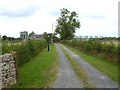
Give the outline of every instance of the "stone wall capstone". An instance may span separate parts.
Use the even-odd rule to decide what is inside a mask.
[[[8,54],[1,55],[0,58],[0,89],[8,87],[11,85],[15,84],[17,80],[16,79],[16,74],[17,76],[16,71],[16,62],[15,58],[16,60],[15,55],[14,53],[6,53]]]

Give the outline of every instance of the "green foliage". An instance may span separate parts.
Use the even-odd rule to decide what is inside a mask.
[[[54,33],[49,33],[45,32],[43,33],[43,37],[49,44],[52,40],[53,38],[53,42],[59,42],[60,41],[58,37],[54,36],[58,34]]]
[[[33,30],[30,34],[29,32],[29,38],[32,38],[35,34]]]
[[[52,35],[52,34],[48,36],[48,33],[46,32],[44,32],[43,37],[47,42],[50,42]]]
[[[54,45],[49,46],[51,47],[51,49],[48,53],[47,48],[42,51],[42,53],[40,53],[28,62],[19,68],[19,79],[17,83],[18,84],[13,85],[12,88],[23,88],[21,89],[25,88],[25,89],[26,90],[26,88],[46,88],[46,87],[49,88],[47,87],[51,88],[56,78],[59,64],[59,57]]]
[[[59,38],[55,36],[53,37],[54,43],[59,43],[60,42],[60,38]]]
[[[17,53],[18,65],[19,66],[23,65],[24,64],[29,61],[29,60],[35,56],[42,50],[47,46],[45,41],[40,41],[30,40],[26,41],[28,42],[23,42],[16,44],[5,43],[5,41],[2,45],[2,54],[9,53],[11,51],[15,51]]]
[[[80,23],[78,19],[77,21],[77,17],[78,17],[75,11],[71,12],[64,8],[62,9],[61,10],[61,16],[57,19],[57,23],[56,30],[55,29],[56,33],[60,34],[61,41],[62,40],[69,40],[74,38],[75,30],[78,28],[80,28]]]
[[[15,42],[19,40],[20,40],[20,38],[8,37],[5,35],[3,37],[2,35],[2,40],[7,42],[12,41],[10,42]]]
[[[7,40],[8,39],[6,35],[5,34],[2,38],[3,40]]]
[[[98,57],[106,59],[106,60],[115,64],[118,64],[118,55],[120,55],[119,50],[118,50],[120,46],[117,46],[111,42],[112,43],[106,44],[108,43],[104,43],[104,44],[97,40],[93,40],[83,41],[82,40],[78,41],[72,40],[74,41],[64,41],[64,43],[70,46],[77,48],[77,49],[86,53],[94,56],[98,56]]]

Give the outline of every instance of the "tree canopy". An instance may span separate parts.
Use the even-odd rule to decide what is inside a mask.
[[[35,35],[34,31],[33,30],[30,34],[29,32],[29,37],[31,37]]]
[[[64,8],[62,9],[61,10],[61,16],[56,20],[57,22],[57,24],[55,32],[59,34],[60,34],[61,41],[62,40],[69,40],[74,38],[75,30],[78,28],[80,28],[80,21],[76,18],[78,18],[78,14],[74,11],[71,12]]]

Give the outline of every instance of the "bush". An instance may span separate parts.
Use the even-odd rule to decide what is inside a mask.
[[[102,43],[98,40],[87,40],[89,41],[85,40],[87,41],[79,40],[81,41],[74,40],[72,41],[64,41],[63,43],[73,47],[87,54],[88,54],[100,57],[100,58],[104,58],[106,60],[115,64],[118,64],[118,55],[120,55],[119,50],[118,50],[120,46],[119,45],[117,46],[111,42],[109,44],[107,43],[102,44],[104,43]]]
[[[18,65],[19,66],[21,66],[27,62],[32,58],[35,56],[44,49],[47,45],[46,41],[42,40],[40,41],[30,40],[26,41],[28,42],[21,42],[17,44],[13,44],[3,43],[2,46],[2,54],[9,53],[11,51],[15,51],[17,53]]]

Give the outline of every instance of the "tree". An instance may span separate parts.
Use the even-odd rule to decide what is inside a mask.
[[[59,42],[60,42],[60,38],[59,38],[56,36],[54,36],[53,39],[54,41],[52,42],[56,42],[54,43]]]
[[[3,37],[2,35],[2,40],[8,40],[8,38],[5,34]]]
[[[60,39],[63,40],[69,40],[74,38],[75,30],[78,28],[80,28],[80,24],[79,20],[77,20],[78,15],[77,15],[75,11],[71,12],[64,8],[62,9],[61,10],[61,16],[56,20],[57,22],[57,24],[55,32],[59,34],[60,34]]]
[[[33,30],[30,34],[29,32],[29,38],[33,38],[33,37],[35,34]]]
[[[52,35],[52,33],[50,33],[44,32],[43,34],[43,38],[49,43],[50,43]]]
[[[43,38],[48,42],[48,37],[47,32],[44,32],[43,34]]]

